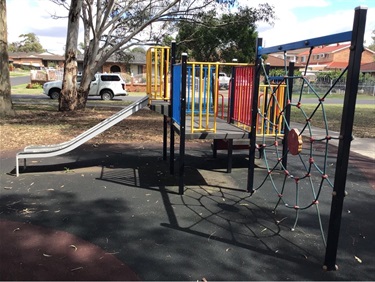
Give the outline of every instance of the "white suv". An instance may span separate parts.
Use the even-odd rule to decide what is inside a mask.
[[[126,88],[126,83],[119,74],[110,73],[112,74],[96,73],[90,85],[89,96],[100,96],[102,100],[111,100],[115,96],[124,96],[128,95]],[[58,99],[62,88],[62,80],[57,80],[44,83],[43,88],[43,94],[48,95],[52,99]],[[79,75],[77,78],[77,83],[81,82]]]

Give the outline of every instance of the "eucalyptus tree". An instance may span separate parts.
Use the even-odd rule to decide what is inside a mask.
[[[79,88],[77,90],[77,103],[68,110],[77,110],[85,108],[86,103],[91,80],[93,76],[114,53],[128,50],[136,45],[147,44],[158,44],[162,39],[164,35],[172,33],[173,23],[180,21],[188,21],[193,20],[196,15],[203,10],[220,9],[226,9],[229,5],[233,5],[236,0],[83,0],[81,15],[84,33],[84,50],[83,73]],[[69,4],[66,0],[50,0],[69,9]]]
[[[20,41],[10,43],[8,47],[8,51],[11,52],[32,52],[41,53],[46,51],[46,49],[44,49],[35,33],[25,33],[27,34],[23,34],[19,35]]]
[[[78,41],[79,25],[81,9],[82,9],[83,0],[71,0],[71,4],[69,12],[68,20],[67,39],[66,38],[65,54],[64,75],[61,94],[59,98],[59,111],[70,111],[75,110],[79,102],[77,94],[77,67]]]
[[[240,8],[231,13],[221,13],[214,10],[206,12],[203,11],[197,15],[195,22],[181,22],[177,24],[178,28],[177,42],[179,51],[186,52],[197,61],[213,61],[230,62],[235,58],[238,62],[249,63],[254,61],[255,57],[255,47],[257,34],[256,30],[257,24],[262,21],[272,24],[275,17],[273,8],[267,4],[262,4],[257,7],[246,7]]]
[[[6,4],[6,0],[0,0],[0,52],[1,56],[0,61],[0,73],[1,71],[0,80],[0,115],[14,115],[11,97],[11,88],[9,72],[9,60],[7,46],[7,27]]]

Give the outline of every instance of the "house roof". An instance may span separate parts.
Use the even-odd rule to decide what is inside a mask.
[[[372,63],[369,63],[361,65],[360,71],[361,70],[363,72],[375,72],[375,62],[370,62]]]
[[[127,52],[129,53],[133,56],[129,61],[129,63],[142,65],[146,64],[146,55],[145,53],[134,51],[136,52]],[[120,63],[119,59],[117,58],[116,54],[112,54],[114,55],[111,55],[107,61],[107,62],[114,63]],[[77,56],[77,60],[79,61],[83,61],[84,57],[84,55],[82,54],[78,54]]]
[[[331,62],[326,65],[326,68],[331,69],[344,69],[348,66],[348,62]]]
[[[285,66],[284,59],[278,57],[273,55],[269,55],[265,61],[265,64],[269,64],[272,67],[283,67]],[[296,62],[295,67],[301,67],[304,65],[297,63]],[[289,64],[289,63],[290,62],[286,63]]]
[[[9,53],[9,57],[13,59],[21,59],[34,58],[38,58],[44,60],[64,60],[64,56],[58,55],[52,53],[46,52],[42,53],[30,52],[16,52],[14,53]]]
[[[64,61],[65,57],[61,55],[57,55],[52,53],[46,52],[42,53],[30,52],[17,52],[13,53],[9,53],[9,58],[10,60],[19,59],[36,58],[44,60],[55,61]],[[146,62],[146,54],[141,52],[129,52],[133,57],[131,58],[129,62],[133,64],[145,64]],[[119,61],[116,57],[116,55],[112,55],[107,61],[108,62],[119,62]],[[78,54],[77,56],[77,60],[79,61],[83,61],[84,56],[82,54]]]
[[[330,45],[326,46],[316,47],[312,50],[312,54],[331,53],[335,53],[342,50],[346,49],[350,47],[350,44],[338,44],[334,45]],[[309,49],[298,54],[299,56],[308,55],[309,55]]]

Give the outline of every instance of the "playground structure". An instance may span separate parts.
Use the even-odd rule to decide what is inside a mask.
[[[176,131],[180,135],[179,162],[179,193],[184,194],[184,159],[186,139],[213,139],[214,156],[219,145],[225,141],[228,152],[228,164],[227,171],[230,172],[232,163],[233,139],[249,140],[249,158],[247,191],[252,193],[269,180],[277,193],[278,201],[275,208],[281,203],[296,211],[295,228],[301,210],[316,206],[322,236],[326,249],[324,270],[337,270],[336,259],[347,172],[354,115],[359,78],[367,9],[358,6],[355,10],[355,16],[352,31],[266,48],[262,48],[262,39],[257,40],[257,61],[255,65],[240,66],[234,64],[228,96],[228,104],[225,112],[223,98],[221,104],[221,115],[219,115],[219,98],[217,75],[220,64],[204,63],[191,63],[187,61],[187,55],[183,54],[180,63],[176,63],[175,47],[172,43],[171,51],[165,48],[154,47],[148,55],[149,70],[159,75],[159,79],[147,80],[152,109],[164,115],[163,158],[167,159],[167,126],[170,122],[170,172],[174,174],[174,135]],[[286,51],[310,47],[310,57],[313,47],[351,41],[351,51],[348,65],[341,75],[347,74],[347,79],[340,134],[336,137],[330,135],[324,107],[324,100],[335,86],[334,84],[322,95],[316,92],[306,77],[308,61],[303,76],[294,76],[294,63],[285,64],[285,77],[276,85],[271,85],[267,70],[262,61],[261,55],[283,52],[286,63]],[[331,210],[327,242],[325,239],[318,206],[320,192],[324,185],[333,188]],[[334,182],[326,175],[328,147],[331,139],[339,140],[337,159]],[[261,150],[267,170],[264,180],[259,187],[254,187],[255,149]],[[317,106],[311,114],[303,110],[304,85],[317,97]],[[305,181],[311,186],[313,199],[304,206],[300,205],[299,184]],[[324,136],[316,136],[313,131],[312,119],[320,110],[324,121],[325,131]],[[296,188],[295,204],[289,204],[282,198],[289,179]],[[325,145],[325,156],[321,165],[314,160],[314,146],[318,141]],[[300,129],[294,126],[290,116],[292,108],[299,110],[306,120]],[[293,175],[288,170],[288,159],[294,158],[301,161],[301,175]],[[277,170],[284,171],[282,186],[276,187],[273,174]],[[302,86],[296,98],[292,97],[293,83],[297,79],[302,80]],[[260,76],[262,69],[267,81],[264,85],[260,85]],[[318,185],[313,184],[312,175],[316,171],[318,175]],[[270,148],[277,157],[270,165]],[[302,150],[307,144],[307,154]],[[152,73],[148,73],[148,78],[152,78]],[[171,56],[170,63],[168,56],[170,51]],[[278,148],[280,142],[283,148]],[[309,139],[304,141],[304,136]]]
[[[27,147],[16,155],[16,174],[19,175],[19,159],[26,159],[58,156],[74,149],[148,104],[150,108],[164,115],[163,130],[163,158],[167,160],[168,138],[168,126],[170,127],[169,154],[170,172],[174,174],[175,146],[174,142],[176,133],[180,136],[178,169],[179,179],[179,193],[184,194],[185,142],[189,139],[213,139],[214,156],[218,149],[228,149],[227,172],[231,171],[233,150],[237,147],[233,140],[244,140],[245,144],[238,147],[248,149],[249,157],[247,191],[252,193],[263,186],[254,187],[255,154],[257,149],[262,152],[262,157],[267,166],[267,170],[263,183],[270,179],[279,199],[275,208],[282,202],[288,207],[296,210],[296,225],[300,211],[314,205],[319,215],[318,206],[319,191],[325,183],[333,189],[331,211],[324,267],[328,270],[336,270],[336,257],[349,156],[361,57],[367,9],[359,7],[355,12],[353,31],[266,48],[261,48],[262,40],[258,38],[256,61],[255,65],[231,63],[188,62],[187,55],[183,54],[180,62],[176,63],[176,44],[169,47],[152,47],[147,53],[147,97],[141,99],[118,113],[78,136],[70,141],[55,145]],[[311,121],[317,110],[321,110],[324,117],[324,99],[333,87],[323,95],[314,92],[312,86],[304,76],[295,76],[293,62],[285,70],[285,77],[277,84],[271,84],[267,71],[262,62],[261,55],[303,48],[337,43],[351,41],[351,47],[349,63],[342,75],[347,74],[347,81],[341,127],[340,136],[336,137],[339,141],[335,178],[333,183],[325,172],[326,158],[321,166],[315,162],[312,148],[316,142],[324,142],[326,154],[329,142],[334,137],[330,136],[326,121],[325,135],[319,139],[314,135]],[[313,167],[321,178],[317,193],[312,188],[313,200],[305,206],[299,204],[298,184],[303,180],[310,181]],[[293,96],[293,82],[299,78],[317,97],[317,108],[310,115],[303,111],[303,85],[298,96]],[[218,74],[221,66],[232,66],[232,76],[226,104],[224,95],[219,92]],[[296,203],[290,204],[284,202],[283,196],[288,180],[292,180],[297,187]],[[293,108],[300,109],[307,122],[298,130],[291,122],[290,113]],[[307,157],[307,163],[301,161],[302,176],[292,175],[288,170],[288,161],[292,158],[303,160]],[[284,171],[282,188],[276,187],[273,174],[275,170]],[[267,81],[261,85],[260,78],[262,69]],[[277,159],[270,158],[270,150],[274,150]],[[309,144],[308,153],[304,155],[304,144]],[[310,142],[302,140],[306,133]],[[278,148],[278,143],[282,144],[282,149]]]

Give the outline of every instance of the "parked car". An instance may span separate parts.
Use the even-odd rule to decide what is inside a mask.
[[[124,96],[128,95],[126,88],[126,83],[119,74],[113,74],[96,73],[90,85],[89,96],[100,96],[102,100],[111,100],[115,96]],[[43,94],[48,95],[52,99],[58,99],[61,92],[62,86],[62,80],[57,80],[44,83],[43,88]],[[79,84],[81,76],[77,76],[77,84]]]
[[[218,76],[219,78],[219,89],[229,89],[229,86],[230,78],[226,73],[220,72]]]

